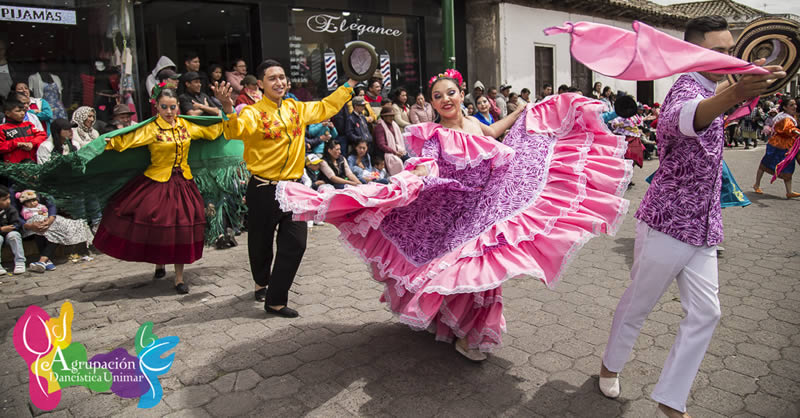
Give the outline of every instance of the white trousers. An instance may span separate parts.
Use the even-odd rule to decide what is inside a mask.
[[[633,264],[631,272],[631,283],[622,296],[615,312],[603,362],[609,371],[620,372],[629,358],[644,321],[673,280],[677,280],[682,308],[685,314],[656,386],[650,397],[656,401],[682,412],[686,412],[686,402],[692,385],[720,317],[720,308],[718,296],[718,278],[716,246],[692,246],[651,228],[645,222],[637,221]]]

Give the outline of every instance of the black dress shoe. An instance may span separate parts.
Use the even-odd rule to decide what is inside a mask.
[[[175,287],[177,293],[180,294],[187,294],[189,293],[189,289],[187,285],[185,283],[181,282],[182,283],[178,283]]]
[[[265,286],[264,288],[254,291],[254,297],[256,301],[261,302],[265,302],[267,288]]]
[[[166,270],[163,268],[157,268],[155,271],[154,275],[154,279],[158,279],[162,278],[166,276]]]
[[[273,309],[268,306],[265,306],[265,311],[270,314],[274,314],[280,316],[288,318],[295,318],[299,316],[299,313],[295,310],[291,309],[286,306],[278,310]]]

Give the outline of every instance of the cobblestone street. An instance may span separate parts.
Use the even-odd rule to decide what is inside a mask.
[[[89,262],[59,264],[55,272],[0,277],[0,417],[22,417],[43,414],[29,403],[27,365],[15,351],[11,336],[14,324],[30,304],[39,305],[54,317],[65,300],[75,305],[72,340],[85,344],[89,357],[121,346],[133,352],[135,334],[141,323],[153,321],[156,336],[179,336],[174,366],[162,378],[164,400],[151,410],[137,409],[137,399],[123,399],[111,393],[95,394],[82,387],[63,388],[59,408],[45,416],[84,417],[116,415],[187,417],[224,416],[394,416],[659,417],[655,403],[649,398],[683,315],[674,283],[648,318],[631,359],[621,375],[622,395],[617,401],[604,398],[597,388],[597,375],[616,303],[628,284],[634,244],[634,213],[648,185],[644,180],[659,164],[654,159],[635,171],[635,186],[626,194],[632,205],[618,236],[593,238],[580,252],[553,291],[534,279],[519,278],[506,282],[503,288],[508,334],[504,335],[504,347],[482,364],[469,363],[449,345],[434,341],[432,334],[414,331],[395,321],[379,299],[381,289],[358,258],[338,242],[336,229],[329,225],[315,226],[309,236],[308,248],[289,298],[301,316],[294,320],[266,316],[261,304],[254,302],[245,234],[238,238],[240,246],[229,250],[206,249],[205,257],[185,270],[191,294],[177,296],[172,285],[172,265],[165,280],[152,280],[153,266],[121,262],[101,254]],[[786,201],[781,180],[771,185],[764,181],[764,196],[749,192],[764,146],[755,149],[725,151],[726,161],[753,204],[749,207],[724,209],[725,251],[719,261],[722,318],[694,385],[688,408],[692,417],[798,417],[800,405],[800,201]]]

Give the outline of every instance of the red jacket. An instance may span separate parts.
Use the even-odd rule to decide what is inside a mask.
[[[39,145],[45,141],[47,137],[47,133],[35,129],[34,125],[30,121],[25,121],[21,123],[8,122],[0,125],[0,154],[2,154],[4,161],[10,163],[18,163],[24,160],[29,159],[36,163],[36,153]],[[30,151],[26,151],[18,147],[18,143],[30,142],[33,146]]]

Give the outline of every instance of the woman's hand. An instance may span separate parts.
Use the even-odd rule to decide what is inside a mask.
[[[429,172],[426,166],[422,165],[418,165],[410,172],[420,177],[428,176]]]

